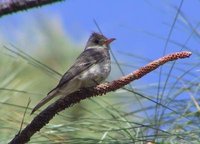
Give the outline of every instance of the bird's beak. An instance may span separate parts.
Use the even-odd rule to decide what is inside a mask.
[[[117,39],[114,38],[109,38],[111,39],[107,39],[104,43],[104,44],[108,45],[113,41]]]

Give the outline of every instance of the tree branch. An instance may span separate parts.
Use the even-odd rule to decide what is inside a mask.
[[[63,0],[6,0],[8,1],[0,2],[0,17],[4,16],[5,15],[14,13],[20,11],[24,10],[28,10],[28,9],[41,6],[49,4],[56,2],[65,1]]]
[[[91,97],[105,94],[111,91],[114,91],[128,84],[134,80],[138,79],[162,65],[169,61],[171,61],[175,60],[189,57],[192,53],[187,51],[182,51],[184,52],[179,52],[171,54],[170,54],[152,62],[141,68],[133,72],[128,75],[124,76],[117,80],[115,80],[109,83],[105,83],[98,85],[95,87],[87,89],[82,89],[79,91],[73,93],[63,98],[61,98],[52,104],[50,105],[35,117],[30,124],[29,124],[20,132],[16,135],[10,143],[11,144],[22,144],[28,142],[33,134],[34,134],[38,131],[44,126],[59,112],[75,104],[80,102],[80,101]]]

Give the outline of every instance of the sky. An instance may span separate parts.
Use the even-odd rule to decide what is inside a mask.
[[[116,49],[122,49],[128,52],[137,52],[142,55],[144,50],[153,53],[162,53],[165,44],[165,40],[161,40],[154,37],[158,36],[162,36],[166,39],[169,33],[171,26],[172,25],[177,12],[177,8],[178,8],[182,0],[166,0],[160,1],[138,0],[124,0],[126,1],[118,0],[119,1],[111,0],[103,0],[99,1],[95,0],[65,0],[67,1],[52,4],[52,5],[43,6],[42,8],[37,8],[29,10],[26,12],[22,12],[11,15],[3,18],[0,23],[4,25],[0,28],[4,28],[5,25],[12,22],[15,27],[16,28],[21,25],[25,22],[32,17],[38,18],[41,14],[45,16],[50,21],[52,16],[58,16],[62,20],[62,24],[65,29],[65,31],[75,42],[79,42],[90,35],[90,33],[94,31],[98,31],[96,26],[94,23],[94,19],[96,20],[103,33],[108,37],[116,37],[117,39],[113,47],[116,47]],[[198,22],[199,18],[198,17],[200,2],[197,0],[190,1],[184,1],[182,6],[181,11],[186,17],[192,23],[194,27]],[[179,17],[175,24],[175,28],[172,34],[172,39],[178,38],[176,39],[180,41],[185,40],[191,31],[181,18]],[[146,34],[151,33],[152,35]]]
[[[200,11],[200,1],[198,0],[185,1],[177,0],[164,0],[160,1],[140,0],[73,0],[65,0],[67,1],[52,4],[38,8],[31,9],[25,12],[20,12],[1,18],[0,23],[0,29],[5,37],[11,42],[17,44],[18,38],[12,35],[16,31],[22,31],[24,24],[27,23],[31,25],[32,19],[35,19],[34,24],[38,22],[43,18],[51,23],[56,17],[60,21],[65,33],[73,42],[84,46],[91,32],[98,31],[97,27],[94,22],[95,19],[102,32],[108,37],[112,37],[116,38],[116,41],[112,43],[112,50],[118,60],[122,63],[139,67],[147,63],[148,62],[139,60],[136,56],[145,58],[149,60],[153,60],[161,57],[165,53],[167,54],[173,52],[180,51],[182,48],[185,49],[182,45],[186,45],[190,50],[196,52],[190,60],[180,60],[182,64],[189,62],[198,60],[197,52],[199,51],[199,28],[196,28],[199,23],[200,19],[199,15]],[[158,77],[156,73],[153,77],[153,82],[158,82]],[[131,72],[134,68],[125,69],[125,73]],[[147,77],[146,82],[150,81]],[[192,29],[196,29],[194,33]],[[127,56],[131,54],[135,56]],[[178,14],[177,13],[180,7],[180,10]],[[170,40],[166,42],[168,38]]]

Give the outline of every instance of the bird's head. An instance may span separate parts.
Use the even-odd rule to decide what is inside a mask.
[[[104,36],[104,35],[97,33],[94,32],[90,37],[86,45],[85,49],[94,48],[108,48],[110,43],[115,40],[115,38],[111,38],[109,39]]]

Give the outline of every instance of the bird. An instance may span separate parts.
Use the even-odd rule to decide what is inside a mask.
[[[57,96],[63,97],[68,95],[83,88],[86,88],[93,87],[99,84],[107,78],[110,73],[111,69],[111,62],[109,50],[110,50],[110,43],[116,39],[114,38],[107,38],[102,34],[95,32],[93,32],[89,38],[83,51],[76,59],[74,64],[70,67],[62,77],[56,87],[49,92],[33,109],[31,113],[32,114],[41,107],[52,99]]]

